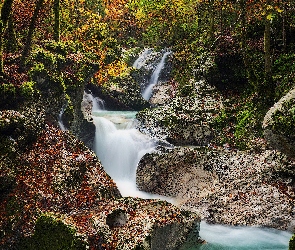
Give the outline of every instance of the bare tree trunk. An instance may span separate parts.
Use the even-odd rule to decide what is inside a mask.
[[[272,64],[271,59],[271,20],[270,16],[271,14],[271,10],[269,10],[268,12],[267,10],[265,21],[264,40],[264,44],[265,62],[265,79],[268,81],[272,80],[271,79]],[[266,3],[267,7],[269,5],[271,5],[271,0],[267,0]]]
[[[13,52],[17,51],[17,49],[21,47],[21,46],[18,40],[17,39],[14,27],[13,23],[14,25],[13,15],[10,15],[9,19],[6,33],[8,37],[8,41],[6,43],[6,48],[8,52]]]
[[[286,4],[284,4],[283,9],[283,13],[282,28],[282,37],[283,47],[283,51],[286,51],[287,44],[286,31],[286,10],[287,12],[286,8]]]
[[[38,0],[38,3],[37,1],[36,6],[31,20],[27,37],[24,47],[21,59],[21,67],[23,70],[25,63],[25,61],[30,52],[32,43],[32,40],[34,32],[36,26],[36,22],[38,17],[39,12],[43,6],[44,0]]]
[[[54,40],[57,42],[61,41],[60,40],[60,0],[54,0],[54,7],[53,5],[54,11],[54,19],[55,17],[54,24]]]
[[[209,18],[209,39],[210,41],[214,41],[215,23],[215,14],[213,4],[215,3],[211,0],[208,2],[210,3]]]
[[[3,75],[4,75],[3,62],[3,57],[4,47],[3,49],[4,43],[4,34],[7,27],[12,8],[13,0],[5,0],[2,7],[1,12],[0,32],[0,74]]]

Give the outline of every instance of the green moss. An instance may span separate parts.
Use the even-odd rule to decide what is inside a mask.
[[[42,49],[44,48],[39,48],[31,55],[33,56],[33,60],[43,64],[47,66],[45,67],[54,67],[52,66],[56,64],[56,58],[54,54],[49,51]]]
[[[36,221],[35,231],[34,235],[29,238],[24,238],[20,243],[17,249],[22,250],[79,250],[86,249],[86,242],[76,235],[76,231],[72,228],[65,224],[60,220],[53,217],[49,215],[43,215]]]
[[[283,105],[282,109],[277,111],[272,117],[274,121],[273,125],[272,126],[272,130],[287,136],[294,136],[295,134],[295,100],[291,99],[289,102],[285,102]]]
[[[31,99],[36,91],[37,91],[36,88],[36,83],[34,81],[31,81],[23,83],[20,87],[20,92],[21,96],[25,98],[26,99]]]

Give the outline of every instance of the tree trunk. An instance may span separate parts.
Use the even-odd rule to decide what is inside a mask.
[[[61,41],[60,40],[60,0],[54,0],[54,19],[55,17],[54,24],[54,40],[57,42]]]
[[[271,70],[272,66],[271,59],[271,22],[270,20],[266,18],[265,23],[264,40],[264,44],[265,62],[265,75],[267,80],[269,80],[271,77]]]
[[[7,27],[12,8],[13,0],[5,0],[2,7],[1,11],[1,15],[0,32],[0,74],[2,75],[4,74],[3,63],[3,54],[4,48],[3,50],[4,40],[4,34]]]
[[[15,31],[14,26],[13,16],[11,14],[9,18],[9,19],[6,33],[8,37],[8,41],[6,43],[6,47],[7,51],[12,53],[17,51],[21,46],[18,40],[17,39]]]
[[[32,43],[32,40],[34,32],[36,26],[36,22],[38,17],[39,12],[43,6],[44,0],[38,0],[38,3],[37,1],[36,6],[31,20],[27,37],[24,47],[21,59],[21,69],[23,69],[25,64],[25,61],[30,52]]]
[[[287,43],[286,28],[286,11],[287,13],[286,9],[286,7],[287,9],[286,4],[284,4],[283,9],[283,15],[282,19],[283,17],[282,24],[282,39],[283,47],[283,51],[286,51]]]
[[[249,57],[247,47],[247,18],[246,13],[247,15],[246,6],[246,0],[239,0],[239,8],[241,12],[240,17],[240,31],[239,29],[240,43],[241,53],[243,58],[243,62],[246,70],[248,79],[251,81],[252,80],[251,69],[250,71],[251,66],[249,62]]]
[[[214,5],[213,7],[214,2],[213,1],[209,1],[210,5],[209,14],[209,41],[213,42],[214,41],[215,23],[215,18]]]

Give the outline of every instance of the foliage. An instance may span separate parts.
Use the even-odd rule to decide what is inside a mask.
[[[29,99],[33,97],[37,90],[36,89],[36,83],[32,81],[28,82],[26,82],[21,85],[20,87],[20,91],[21,97],[22,95],[25,99]]]
[[[293,53],[287,54],[282,54],[275,60],[273,70],[273,81],[275,82],[276,86],[276,91],[275,95],[276,99],[277,100],[287,93],[289,90],[295,86],[295,64],[294,66],[295,54]]]
[[[291,250],[295,248],[295,235],[294,233],[289,242],[289,250]]]

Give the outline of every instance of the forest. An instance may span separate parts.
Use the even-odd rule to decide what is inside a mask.
[[[56,130],[61,106],[66,126],[80,140],[94,126],[81,122],[81,101],[85,87],[97,88],[105,95],[120,92],[131,102],[132,110],[139,111],[137,118],[148,117],[150,105],[143,100],[136,102],[132,99],[139,90],[129,80],[139,72],[131,66],[141,50],[152,47],[156,52],[167,48],[171,53],[171,73],[168,83],[174,91],[170,96],[194,101],[198,94],[192,79],[204,80],[218,92],[215,102],[223,102],[207,124],[214,133],[214,138],[210,142],[210,149],[248,150],[252,153],[263,153],[267,146],[264,123],[266,114],[276,103],[291,92],[295,85],[295,6],[293,0],[104,0],[0,0],[0,207],[0,247],[22,246],[17,249],[37,249],[34,240],[44,233],[41,225],[41,233],[31,237],[34,223],[48,223],[53,227],[59,225],[60,218],[52,224],[44,214],[40,218],[40,211],[65,213],[77,227],[79,232],[87,232],[90,236],[88,224],[98,206],[109,212],[114,205],[120,214],[122,206],[128,212],[130,218],[135,218],[136,213],[147,217],[145,208],[151,204],[167,211],[172,208],[164,202],[155,205],[152,201],[124,200],[121,208],[115,201],[108,202],[109,197],[116,199],[122,198],[115,184],[107,174],[93,174],[96,171],[102,171],[89,149],[68,134]],[[285,138],[292,145],[286,151],[288,156],[281,161],[287,170],[278,169],[273,176],[264,176],[271,186],[277,188],[289,205],[294,202],[294,163],[295,152],[293,148],[295,135],[295,100],[294,96],[270,117],[275,121],[266,126]],[[90,245],[100,241],[101,247],[89,249],[120,249],[118,234],[106,234],[114,241],[101,243],[100,239],[102,232],[95,234],[91,230]],[[60,229],[78,248],[65,247],[64,249],[85,249],[85,242],[79,238],[72,238],[72,231],[66,227]],[[161,225],[170,220],[181,221],[188,213],[178,210],[160,220]],[[182,122],[180,117],[174,119],[163,117],[162,124],[172,130]],[[104,187],[98,187],[85,178],[90,171]],[[82,158],[88,160],[99,169],[91,172],[86,164],[79,162]],[[66,166],[73,175],[72,180],[56,166]],[[68,141],[71,152],[63,159],[64,141]],[[78,218],[70,212],[79,209],[90,212]],[[65,176],[65,181],[55,180],[51,172]],[[189,109],[184,116],[189,118],[200,115]],[[186,108],[176,107],[175,113],[180,113]],[[27,239],[19,245],[18,237]],[[189,151],[193,158],[200,154]],[[150,213],[161,217],[152,208]],[[44,171],[42,163],[52,172]],[[24,187],[31,192],[20,192]],[[123,81],[127,86],[120,86]],[[138,209],[143,204],[144,210]]]
[[[295,22],[293,1],[256,1],[252,0],[224,1],[181,0],[165,1],[123,1],[98,1],[84,0],[68,1],[50,0],[30,1],[7,0],[2,2],[1,11],[1,27],[0,48],[1,60],[0,64],[2,107],[14,106],[20,99],[29,98],[36,88],[32,76],[37,72],[50,70],[53,78],[58,79],[63,78],[62,88],[66,95],[67,89],[76,85],[89,68],[73,66],[69,62],[95,64],[98,69],[90,81],[95,84],[102,85],[112,78],[128,73],[128,58],[122,56],[124,50],[137,47],[170,47],[174,54],[173,65],[173,78],[178,84],[179,88],[186,85],[189,77],[204,58],[212,58],[211,72],[207,74],[210,82],[218,87],[224,94],[234,101],[238,95],[239,102],[234,105],[234,110],[225,110],[216,120],[216,127],[229,135],[220,139],[238,147],[246,147],[243,138],[249,137],[249,133],[240,127],[247,123],[248,129],[261,133],[261,114],[294,86],[294,64]],[[236,127],[227,132],[225,126],[229,123]],[[290,130],[292,125],[285,124]]]

